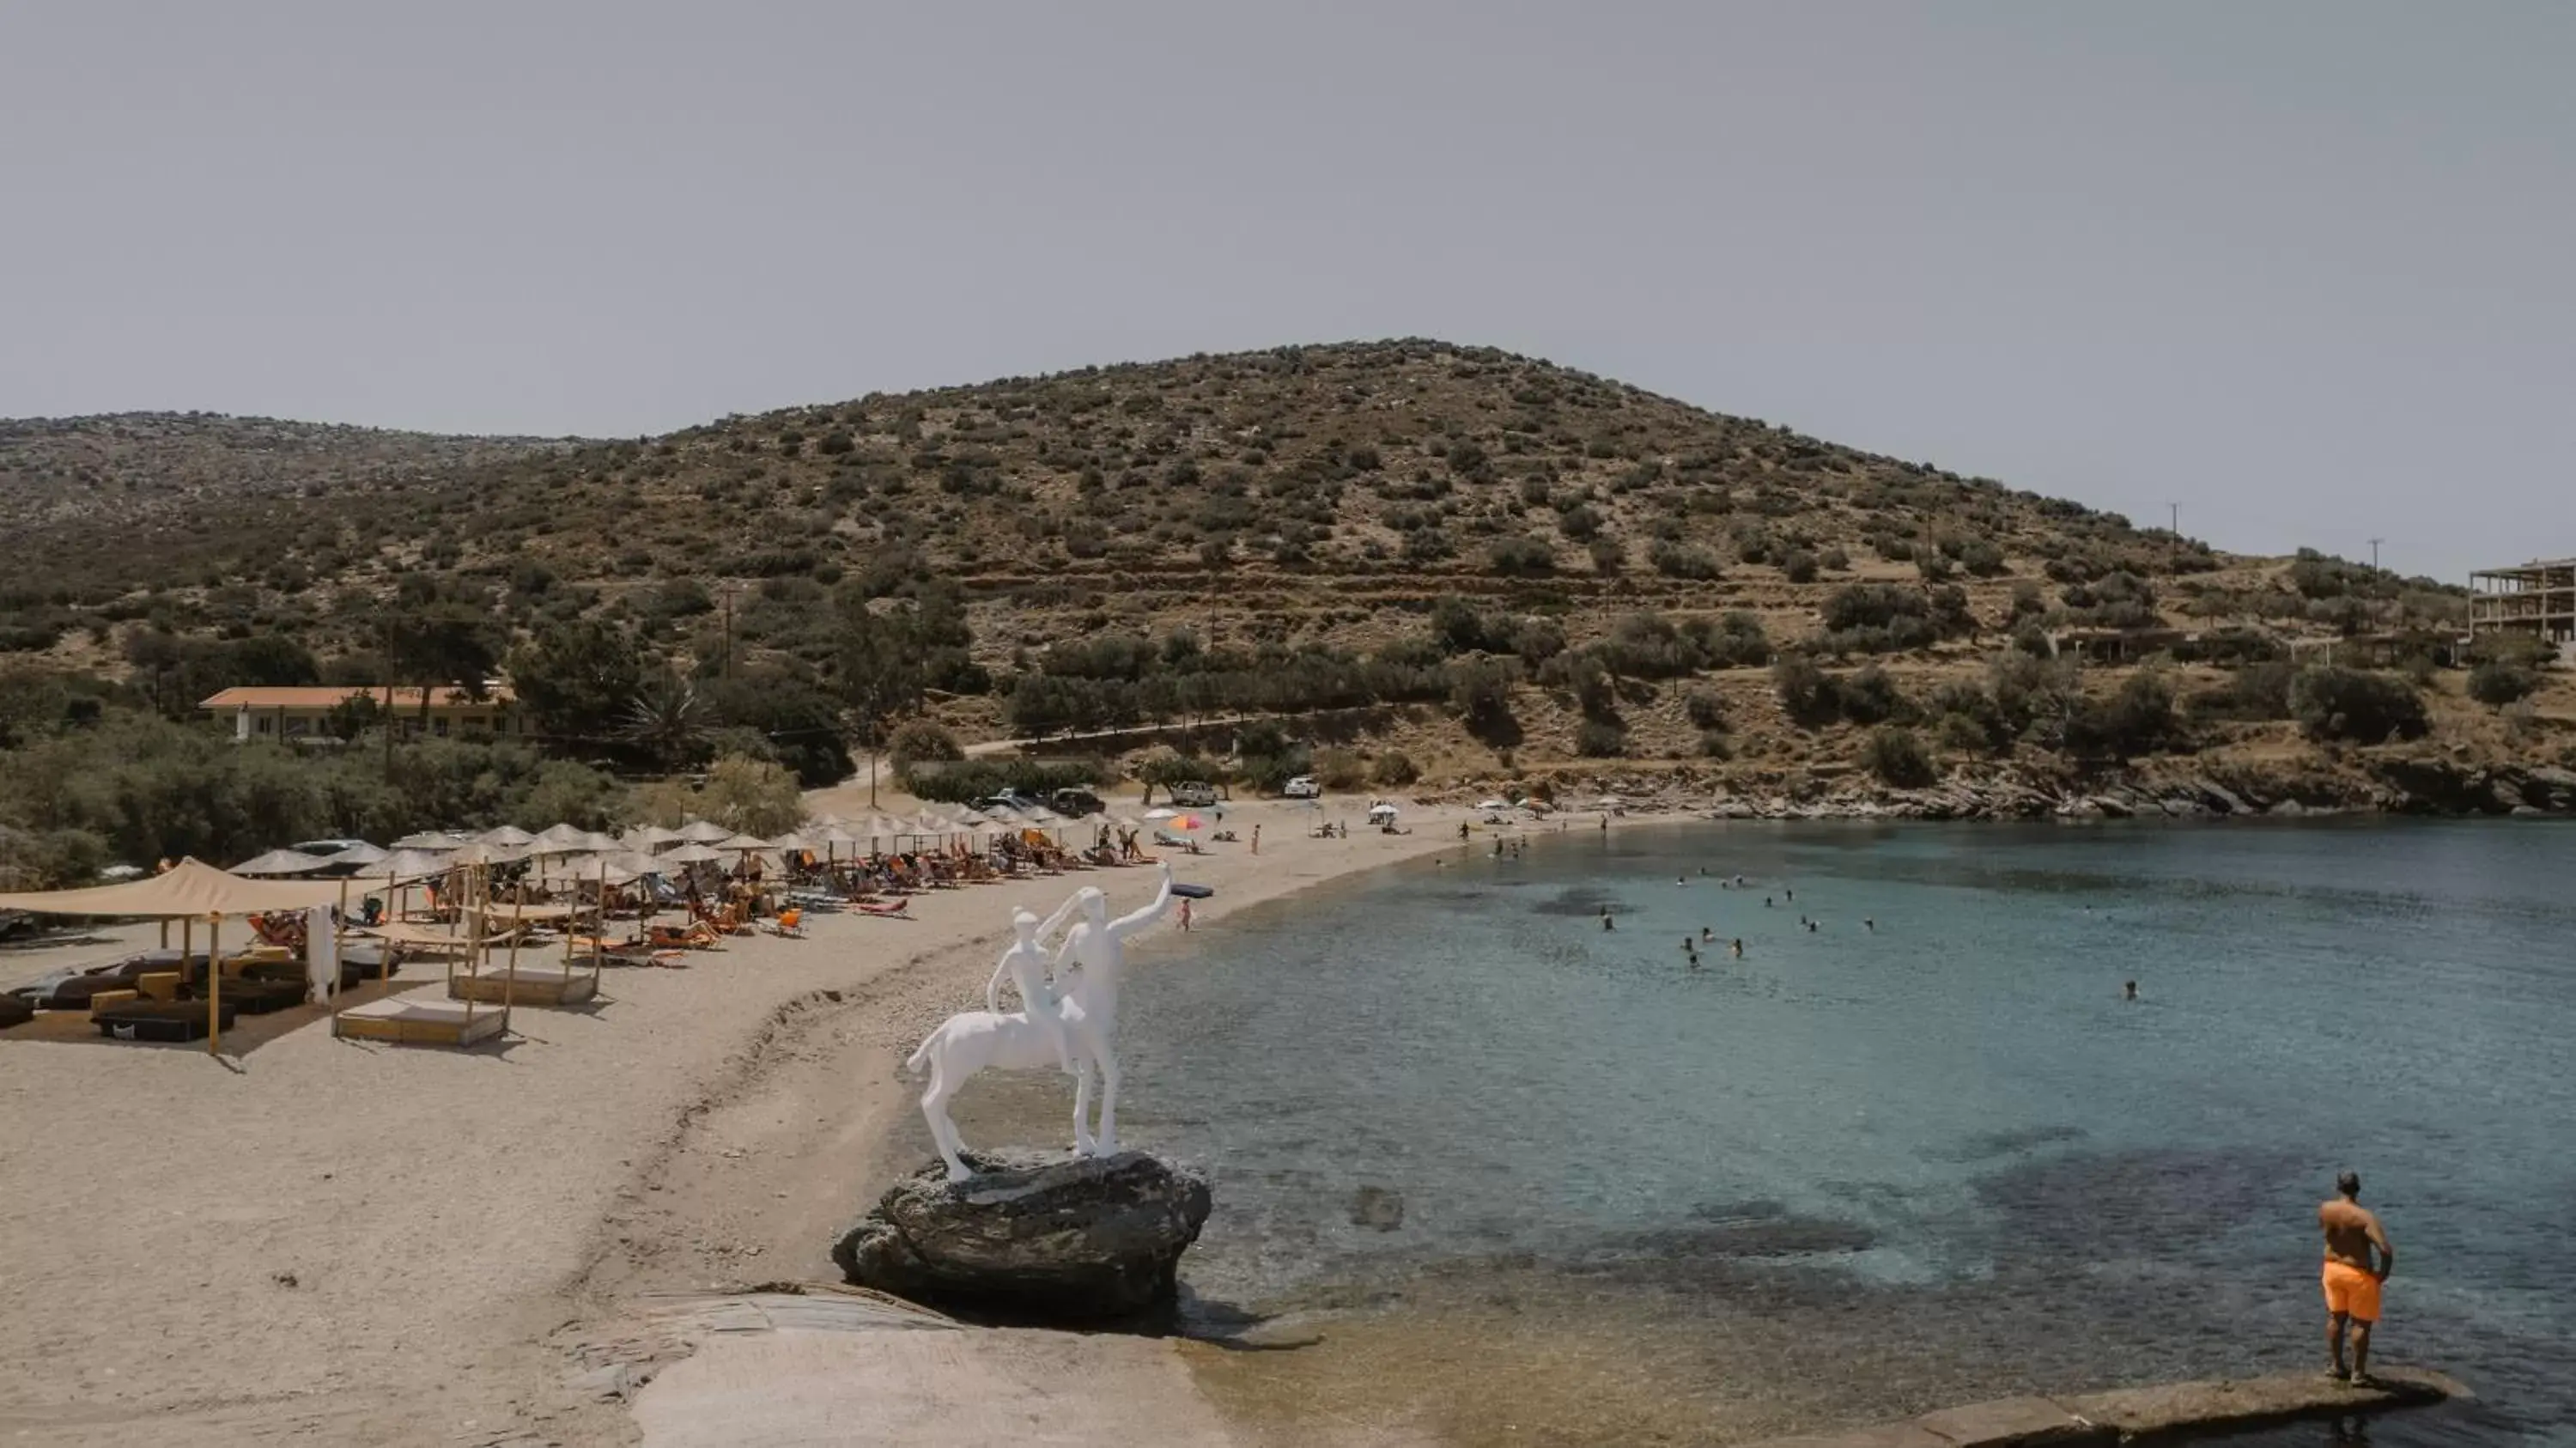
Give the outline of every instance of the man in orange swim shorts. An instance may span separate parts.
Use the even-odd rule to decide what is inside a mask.
[[[2329,1314],[2328,1337],[2333,1377],[2370,1386],[2367,1368],[2372,1329],[2380,1316],[2381,1288],[2393,1267],[2395,1252],[2376,1216],[2358,1204],[2360,1181],[2356,1173],[2344,1171],[2337,1180],[2338,1196],[2321,1204],[2317,1216],[2326,1241],[2322,1285]],[[2349,1321],[2354,1352],[2349,1369],[2346,1363],[2345,1342]],[[2380,1254],[2374,1267],[2372,1248]]]

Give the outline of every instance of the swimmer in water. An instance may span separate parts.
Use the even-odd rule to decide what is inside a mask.
[[[1604,931],[1615,931],[1615,923],[1611,915],[1605,911],[1601,918],[1601,926]]]
[[[1874,917],[1865,917],[1865,928],[1871,932],[1875,932],[1875,924]]]
[[[1708,926],[1703,926],[1699,937],[1701,941],[1705,942],[1713,939],[1713,931]]]
[[[1774,903],[1774,898],[1770,896],[1765,896],[1765,907],[1768,908],[1772,907]]]
[[[1784,898],[1789,901],[1794,901],[1794,889],[1784,889]]]
[[[1744,955],[1744,947],[1741,938],[1735,938],[1731,943],[1731,953],[1734,958],[1742,959]]]
[[[2135,1001],[2139,999],[2137,981],[2130,980],[2125,983],[2124,992],[2124,999],[2128,1001]]]

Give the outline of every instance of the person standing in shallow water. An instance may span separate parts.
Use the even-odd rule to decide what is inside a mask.
[[[2327,1333],[2332,1377],[2371,1386],[2367,1367],[2373,1328],[2380,1317],[2382,1285],[2393,1269],[2395,1251],[2376,1215],[2358,1205],[2360,1178],[2347,1170],[2337,1178],[2337,1196],[2319,1205],[2318,1220],[2324,1235],[2323,1289],[2329,1314]],[[2348,1369],[2345,1348],[2348,1323],[2352,1342],[2351,1362]],[[2374,1266],[2372,1248],[2380,1254]]]

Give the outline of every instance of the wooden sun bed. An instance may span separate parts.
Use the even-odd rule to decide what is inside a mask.
[[[569,968],[559,963],[518,965],[514,984],[505,973],[488,969],[478,974],[453,974],[448,981],[448,995],[453,1000],[498,1005],[507,997],[511,1004],[537,1007],[573,1005],[594,998],[598,986],[586,961]]]
[[[414,996],[397,996],[346,1008],[334,1018],[334,1034],[339,1037],[421,1045],[466,1046],[500,1036],[504,1024],[501,1010],[475,1008],[468,1002],[421,1000]]]

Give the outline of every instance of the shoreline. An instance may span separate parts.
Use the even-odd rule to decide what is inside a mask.
[[[622,1403],[573,1378],[621,1355],[648,1294],[787,1279],[834,1282],[825,1249],[885,1185],[918,1096],[896,1069],[920,1032],[951,1011],[977,1005],[1015,904],[1048,909],[1077,886],[1099,885],[1130,910],[1153,888],[1151,870],[1125,867],[914,896],[907,920],[844,914],[809,917],[810,940],[738,937],[675,968],[609,971],[599,1002],[571,1010],[518,1009],[506,1044],[460,1052],[335,1040],[313,1006],[226,1035],[228,1054],[100,1040],[81,1020],[33,1023],[0,1038],[0,1098],[12,1123],[0,1242],[0,1437],[51,1444],[122,1443],[144,1430],[208,1442],[323,1441],[634,1444],[643,1434]],[[1179,877],[1218,887],[1194,908],[1208,926],[1251,904],[1456,844],[1457,810],[1409,808],[1410,835],[1311,839],[1311,812],[1266,804],[1227,807],[1228,826],[1264,825],[1263,855],[1225,844],[1177,861]],[[60,961],[106,958],[145,924],[0,955],[0,972],[23,979]],[[443,973],[432,964],[395,976],[395,992],[440,992]]]

